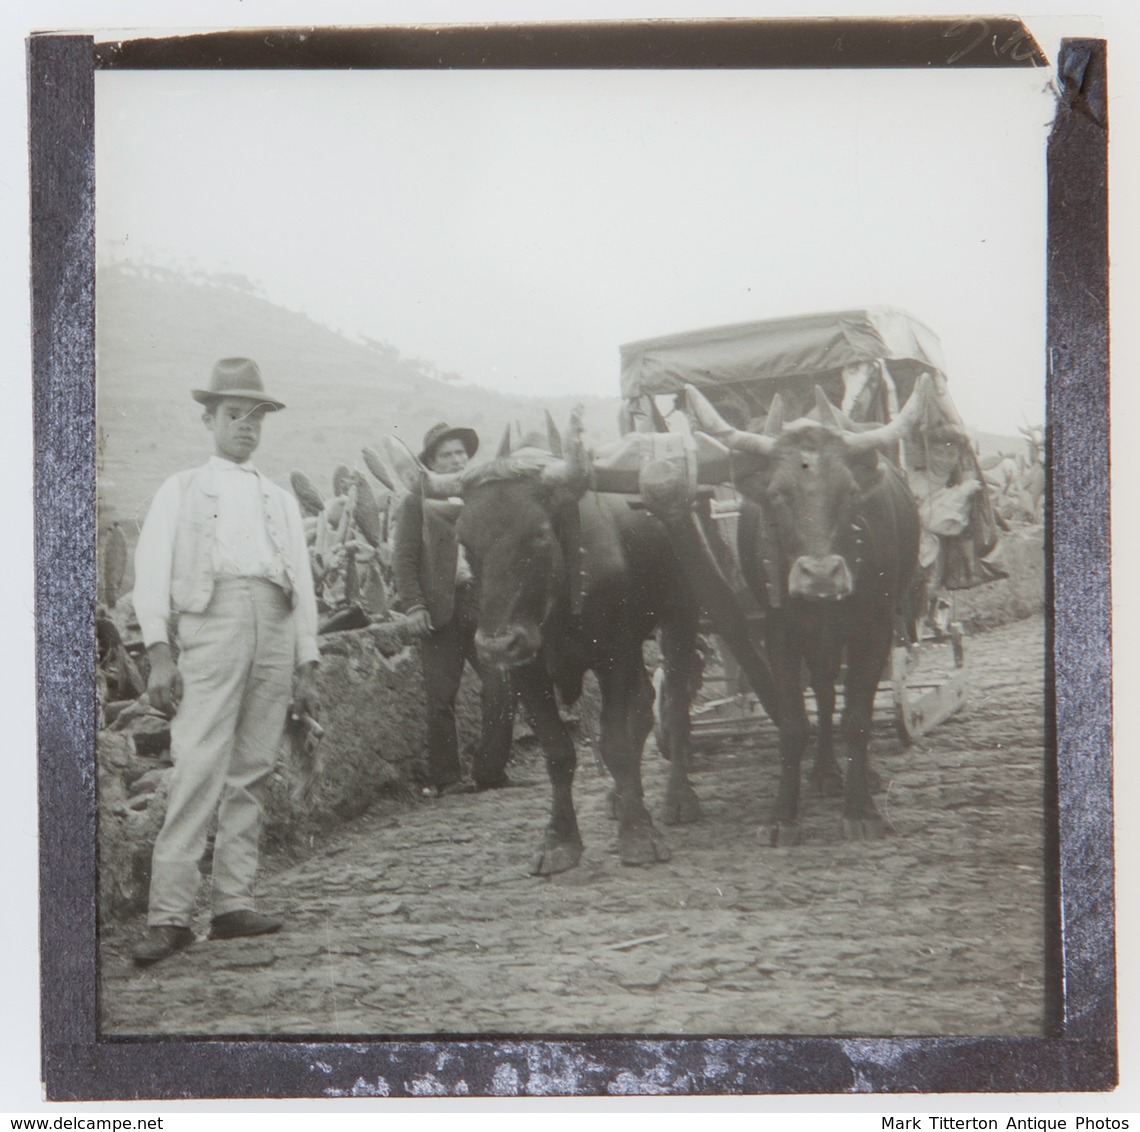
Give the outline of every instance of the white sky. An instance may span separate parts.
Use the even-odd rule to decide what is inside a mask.
[[[960,72],[150,72],[97,74],[97,228],[103,253],[235,270],[262,284],[268,297],[354,335],[361,331],[477,384],[518,392],[616,394],[619,345],[625,341],[709,325],[882,303],[904,307],[931,325],[944,340],[954,399],[969,424],[1004,433],[1044,418],[1045,143],[1054,108],[1047,70]]]

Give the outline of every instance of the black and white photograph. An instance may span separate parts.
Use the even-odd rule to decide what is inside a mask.
[[[1056,94],[1038,68],[987,72],[288,72],[110,72],[96,74],[100,634],[105,726],[100,735],[101,1026],[107,1034],[295,1035],[584,1034],[1043,1035],[1046,1023],[1044,843],[1044,159]],[[259,671],[263,598],[281,623],[281,659]]]
[[[598,1092],[596,1065],[494,1056],[495,1043],[681,1043],[686,1053],[634,1060],[608,1077],[625,1095],[743,1092],[735,1053],[717,1064],[717,1041],[829,1039],[859,1092],[885,1089],[913,1041],[1009,1039],[1011,1052],[1070,1035],[1062,935],[1063,799],[1058,800],[1058,619],[1053,607],[1057,497],[1050,486],[1055,332],[1050,325],[1052,140],[1075,68],[1098,65],[1010,18],[941,20],[938,65],[256,65],[147,62],[147,40],[95,36],[94,137],[94,1026],[98,1043],[431,1043],[421,1070],[400,1080],[332,1072],[304,1096],[556,1095]],[[827,1091],[811,1065],[785,1091]],[[322,31],[281,33],[302,58]],[[463,1059],[469,1043],[493,1043],[478,1066]]]

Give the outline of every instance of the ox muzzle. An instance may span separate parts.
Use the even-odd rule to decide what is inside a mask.
[[[491,634],[478,630],[475,635],[475,644],[480,660],[488,666],[503,669],[513,669],[529,663],[537,657],[541,644],[541,635],[538,629],[516,624],[509,626],[501,632]]]
[[[789,576],[789,595],[809,601],[841,600],[850,596],[854,588],[854,580],[845,559],[840,555],[806,556],[794,560]]]

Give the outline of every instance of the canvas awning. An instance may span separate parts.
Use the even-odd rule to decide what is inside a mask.
[[[686,383],[701,387],[815,376],[858,362],[881,359],[913,363],[916,367],[946,373],[941,344],[936,334],[922,322],[898,308],[878,306],[860,310],[822,313],[714,327],[633,342],[621,347],[621,391],[626,402],[638,402],[642,397],[679,392]]]

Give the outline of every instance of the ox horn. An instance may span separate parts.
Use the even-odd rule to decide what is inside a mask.
[[[557,427],[549,411],[545,409],[545,415],[549,450],[555,456],[561,459],[564,456],[561,436]]]
[[[442,474],[433,472],[424,467],[403,441],[386,435],[383,439],[383,447],[397,478],[404,484],[408,491],[430,498],[449,498],[461,494],[462,473]]]
[[[777,393],[770,404],[763,428],[763,435],[770,437],[778,437],[783,429],[784,421],[784,404],[781,395]]]
[[[497,454],[497,458],[504,458],[510,455],[511,447],[511,432],[509,422],[504,431]]]
[[[766,456],[770,455],[776,443],[775,437],[738,430],[729,425],[694,386],[685,385],[686,403],[693,427],[717,438],[729,448],[736,451],[757,453]]]
[[[815,403],[821,424],[843,431],[849,428],[841,414],[830,401],[821,386],[817,384],[814,388]]]
[[[867,425],[854,422],[848,414],[833,404],[818,384],[815,388],[815,395],[817,410],[821,423],[848,432],[856,432],[867,431]]]
[[[925,372],[919,378],[908,400],[895,418],[883,426],[862,432],[845,432],[844,439],[849,451],[856,452],[886,448],[900,441],[921,419],[925,410],[926,400],[932,379]]]
[[[580,494],[584,493],[589,482],[590,460],[584,441],[584,406],[576,405],[571,413],[565,445],[559,440],[559,447],[565,453],[547,464],[542,471],[542,481],[549,486],[568,488]]]

